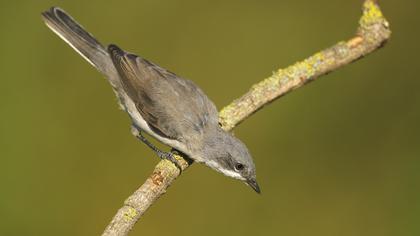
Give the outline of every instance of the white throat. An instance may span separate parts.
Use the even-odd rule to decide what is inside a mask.
[[[246,180],[240,174],[234,171],[230,170],[224,168],[216,162],[212,160],[210,161],[206,161],[205,164],[215,170],[229,177],[231,177],[240,180]]]

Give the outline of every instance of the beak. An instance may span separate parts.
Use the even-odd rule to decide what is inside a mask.
[[[248,185],[256,192],[259,194],[261,193],[260,188],[258,184],[255,179],[249,179],[246,181],[247,185]]]

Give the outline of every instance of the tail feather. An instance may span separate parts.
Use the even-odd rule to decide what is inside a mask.
[[[42,17],[47,26],[74,49],[84,58],[91,64],[101,72],[107,74],[107,68],[110,64],[112,67],[112,62],[107,51],[101,43],[97,40],[89,33],[69,15],[64,11],[57,7],[53,7],[48,10],[42,13]]]

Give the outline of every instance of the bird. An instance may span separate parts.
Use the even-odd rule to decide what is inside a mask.
[[[114,44],[104,47],[93,35],[88,32],[68,14],[59,7],[52,7],[42,13],[42,18],[47,26],[107,78],[117,98],[122,109],[127,112],[131,121],[131,129],[134,135],[157,153],[160,158],[169,160],[176,164],[176,160],[171,152],[165,152],[158,149],[147,139],[143,136],[144,132],[164,144],[169,146],[178,151],[185,154],[195,162],[201,163],[229,177],[242,181],[260,194],[260,188],[256,180],[256,168],[252,157],[245,144],[231,133],[222,129],[218,121],[218,113],[215,105],[195,83],[179,76],[142,57],[126,51]]]

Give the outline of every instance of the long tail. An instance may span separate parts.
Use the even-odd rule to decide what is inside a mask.
[[[107,76],[112,86],[116,88],[118,81],[118,74],[107,51],[103,45],[89,33],[69,15],[63,10],[57,7],[53,7],[42,13],[42,17],[46,25],[55,33],[67,43],[92,65],[102,73]]]

